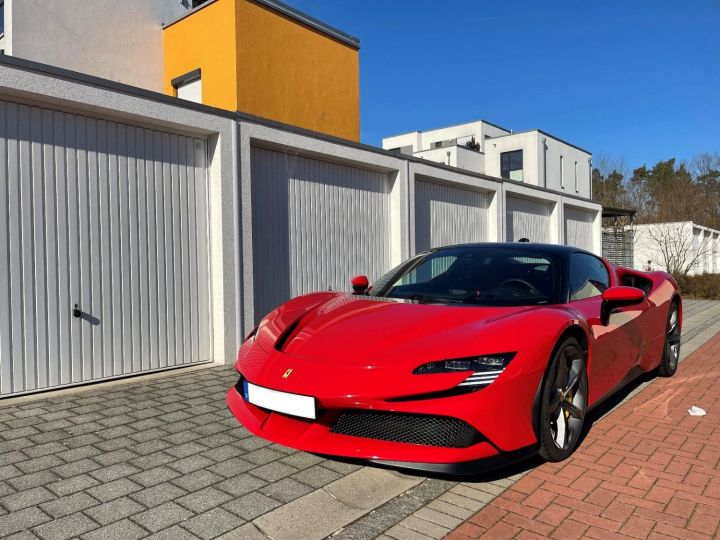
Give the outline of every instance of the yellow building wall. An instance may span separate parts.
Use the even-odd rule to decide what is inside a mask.
[[[237,38],[237,81],[239,110],[263,117],[352,140],[360,140],[359,93],[359,55],[356,49],[249,0],[238,0],[236,4]]]
[[[165,64],[165,89],[168,94],[176,95],[170,80],[196,69],[201,68],[203,104],[242,112],[356,141],[360,138],[359,89],[359,55],[357,49],[251,0],[217,0],[164,30]]]
[[[201,69],[202,95],[203,103],[232,111],[238,110],[237,80],[235,0],[218,0],[163,30],[164,48],[164,82],[166,95],[177,95],[171,83],[173,79],[199,68]]]

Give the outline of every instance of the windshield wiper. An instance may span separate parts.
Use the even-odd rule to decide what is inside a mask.
[[[441,297],[427,296],[416,294],[408,296],[408,300],[416,301],[420,303],[462,303],[464,302],[460,299]]]

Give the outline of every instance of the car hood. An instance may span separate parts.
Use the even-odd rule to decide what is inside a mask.
[[[327,295],[307,302],[311,307],[292,306],[281,311],[259,330],[258,343],[265,349],[273,348],[291,356],[333,363],[334,365],[377,366],[396,364],[403,359],[410,359],[414,363],[481,354],[517,351],[529,343],[524,319],[548,309],[548,306],[497,307],[427,304],[401,300],[339,294]]]

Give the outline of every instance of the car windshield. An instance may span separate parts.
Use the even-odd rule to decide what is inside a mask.
[[[377,280],[370,294],[380,297],[408,299],[424,303],[433,303],[484,306],[526,306],[557,303],[560,287],[559,264],[552,256],[527,249],[476,246],[442,248],[414,258]]]

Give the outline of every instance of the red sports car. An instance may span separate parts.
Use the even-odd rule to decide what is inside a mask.
[[[376,281],[370,289],[365,277],[353,279],[354,293],[320,292],[294,298],[266,316],[241,345],[236,366],[241,378],[227,394],[227,403],[237,419],[253,433],[271,441],[313,453],[363,459],[394,466],[455,474],[475,472],[539,452],[544,459],[557,462],[569,456],[577,446],[587,412],[640,373],[656,370],[662,376],[673,376],[679,360],[682,301],[673,277],[663,272],[641,272],[615,266],[588,252],[566,246],[521,243],[455,245],[429,250],[409,259]]]

